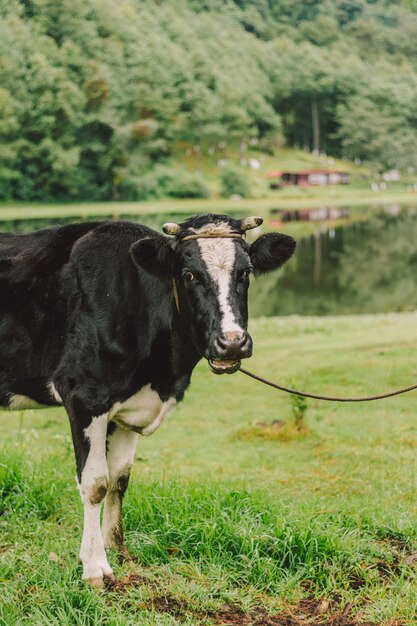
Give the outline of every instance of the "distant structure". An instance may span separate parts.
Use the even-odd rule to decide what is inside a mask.
[[[396,182],[400,181],[401,177],[401,172],[398,170],[389,170],[382,174],[382,177],[384,181],[391,182]]]
[[[295,185],[296,186],[324,185],[335,184],[349,184],[349,175],[347,172],[330,169],[321,168],[319,169],[308,169],[292,171],[282,171],[276,170],[268,172],[267,176],[270,181],[270,188],[275,189],[285,186]]]
[[[279,227],[283,223],[293,221],[303,221],[316,222],[332,220],[349,219],[350,215],[349,207],[311,207],[292,210],[274,209],[271,210],[271,218],[268,224],[272,227]]]

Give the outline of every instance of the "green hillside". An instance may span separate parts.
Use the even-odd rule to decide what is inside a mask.
[[[219,190],[226,196],[230,187],[225,180],[237,174],[225,169],[220,184],[215,169],[207,173],[201,163],[208,154],[215,165],[232,151],[243,159],[247,146],[259,155],[275,156],[284,146],[365,162],[375,174],[393,166],[406,170],[417,167],[417,16],[415,3],[380,0],[299,0],[282,2],[237,0],[128,0],[116,3],[109,0],[6,0],[0,6],[0,200],[144,200],[157,197],[205,197]],[[247,171],[239,170],[244,188]]]

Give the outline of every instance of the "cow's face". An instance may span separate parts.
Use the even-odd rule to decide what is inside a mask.
[[[173,294],[183,326],[188,331],[199,354],[205,357],[215,373],[231,373],[240,368],[240,359],[252,356],[252,340],[247,330],[248,317],[247,296],[251,273],[260,274],[278,268],[289,259],[295,248],[295,241],[290,237],[276,233],[263,235],[250,245],[242,238],[244,231],[261,223],[261,218],[247,218],[243,220],[235,220],[221,215],[207,215],[188,219],[180,225],[168,224],[164,227],[166,232],[177,235],[174,241],[158,237],[145,239],[132,245],[132,255],[138,265],[151,273],[172,278]]]

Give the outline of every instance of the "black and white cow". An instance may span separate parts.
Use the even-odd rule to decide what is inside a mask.
[[[0,404],[11,409],[63,404],[69,416],[76,459],[77,478],[84,509],[84,529],[80,553],[84,579],[97,586],[112,578],[112,570],[106,557],[105,548],[115,548],[122,557],[128,554],[124,545],[121,515],[122,498],[127,487],[138,435],[149,435],[157,429],[170,409],[183,398],[195,365],[204,356],[215,373],[230,373],[239,369],[240,359],[251,356],[252,341],[247,331],[247,294],[250,273],[260,274],[278,268],[292,255],[296,245],[292,238],[281,234],[264,234],[250,245],[244,239],[245,230],[261,224],[261,218],[233,219],[227,216],[210,214],[187,219],[181,225],[166,224],[164,230],[172,239],[139,224],[124,222],[85,223],[50,227],[31,234],[0,234]],[[103,521],[100,529],[100,510],[104,500]]]

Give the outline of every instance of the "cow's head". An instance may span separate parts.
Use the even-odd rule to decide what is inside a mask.
[[[131,253],[136,263],[151,274],[171,279],[174,299],[183,325],[188,331],[199,354],[206,358],[215,373],[231,373],[240,368],[240,359],[252,356],[252,340],[247,331],[248,314],[247,295],[250,273],[261,274],[277,269],[286,262],[294,252],[296,244],[293,238],[279,233],[263,234],[250,245],[243,238],[246,230],[260,226],[262,218],[254,217],[236,220],[224,215],[209,214],[190,218],[179,224],[165,224],[163,229],[166,234],[174,235],[173,239],[164,239],[159,236],[143,239],[132,246]]]

